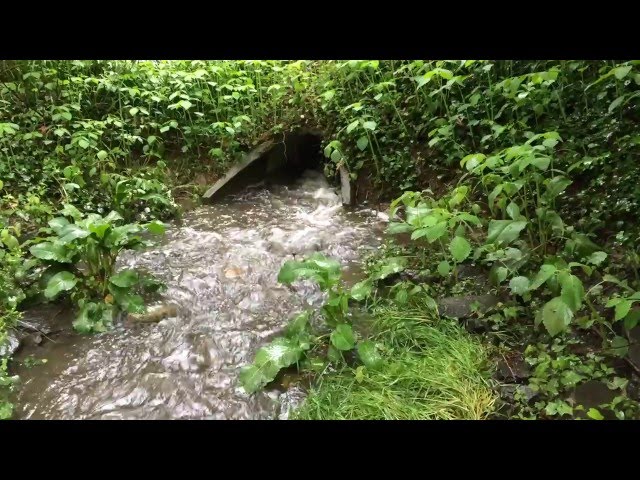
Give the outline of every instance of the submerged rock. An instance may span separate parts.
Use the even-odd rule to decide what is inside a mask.
[[[163,304],[149,307],[145,313],[135,314],[131,313],[127,316],[127,320],[131,322],[142,323],[155,323],[164,319],[177,316],[177,306],[172,304]]]
[[[473,313],[472,305],[478,304],[481,311],[487,310],[492,307],[498,304],[500,300],[497,296],[489,294],[483,295],[472,295],[466,296],[446,297],[438,300],[438,307],[440,315],[461,319],[465,319],[471,316]]]
[[[0,357],[9,357],[15,354],[20,347],[21,342],[20,337],[18,333],[13,331],[9,331],[7,335],[6,341],[0,346]]]
[[[531,373],[528,365],[527,365],[522,357],[517,357],[509,360],[504,359],[498,362],[496,377],[500,380],[512,383],[517,383],[526,379],[529,378]]]
[[[591,408],[595,408],[608,420],[616,420],[615,413],[608,409],[600,406],[611,403],[618,393],[614,390],[612,390],[604,383],[597,380],[592,380],[581,384],[576,387],[573,396],[575,405],[582,405],[585,411],[577,411],[576,415],[582,418],[586,418],[586,412]]]

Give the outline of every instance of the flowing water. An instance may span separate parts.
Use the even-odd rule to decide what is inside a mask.
[[[310,282],[298,282],[292,288],[277,284],[277,272],[285,261],[319,250],[345,264],[345,278],[352,280],[365,250],[378,247],[385,221],[372,210],[346,211],[322,175],[316,172],[307,172],[293,184],[251,188],[215,204],[197,208],[169,229],[162,244],[143,252],[122,254],[121,267],[138,267],[154,272],[167,286],[166,299],[177,306],[177,315],[155,324],[128,326],[119,323],[111,332],[93,336],[79,336],[67,332],[22,353],[48,359],[47,363],[19,369],[22,383],[15,400],[17,419],[245,419],[286,418],[287,405],[300,398],[300,391],[265,391],[252,396],[246,395],[238,383],[239,368],[251,361],[256,350],[282,329],[293,314],[304,308],[322,305],[322,293]]]

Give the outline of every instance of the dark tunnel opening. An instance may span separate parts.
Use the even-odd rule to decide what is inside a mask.
[[[211,200],[218,199],[231,194],[237,193],[253,185],[260,184],[268,185],[273,184],[289,184],[295,181],[307,170],[314,170],[322,172],[323,162],[324,161],[321,147],[322,137],[319,133],[313,132],[298,131],[284,134],[280,139],[276,137],[270,141],[270,145],[266,145],[264,152],[259,151],[263,144],[248,154],[248,165],[238,167],[238,171],[234,173],[233,166],[228,175],[233,176],[226,181],[222,180],[223,184],[210,195],[204,195]],[[254,159],[250,158],[253,153],[258,156]]]

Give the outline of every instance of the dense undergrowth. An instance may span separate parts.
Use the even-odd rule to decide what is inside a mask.
[[[328,302],[322,312],[327,331],[295,327],[280,342],[293,352],[275,362],[269,349],[242,373],[250,391],[267,384],[281,367],[307,357],[341,366],[341,374],[320,375],[321,385],[304,410],[308,416],[347,417],[355,413],[326,406],[350,385],[354,402],[375,403],[377,385],[398,361],[410,368],[430,369],[430,356],[409,350],[383,354],[387,338],[356,338],[349,313],[355,301],[375,310],[383,300],[401,307],[415,296],[431,299],[468,292],[497,294],[501,302],[487,310],[477,309],[465,319],[506,352],[519,351],[532,372],[515,387],[512,415],[533,418],[579,415],[574,390],[591,379],[605,379],[616,395],[609,408],[618,419],[637,415],[629,397],[635,372],[628,333],[639,321],[638,228],[633,216],[639,205],[637,107],[640,78],[637,61],[349,61],[345,62],[215,61],[136,62],[132,61],[1,61],[0,75],[0,339],[17,324],[20,308],[30,302],[65,296],[77,309],[76,327],[85,332],[107,329],[117,312],[142,310],[145,293],[159,285],[134,271],[113,273],[118,251],[144,245],[142,230],[162,233],[161,221],[179,213],[175,197],[198,194],[195,175],[215,178],[259,140],[307,125],[324,131],[325,174],[332,177],[343,164],[354,178],[359,199],[380,200],[399,198],[391,206],[391,234],[398,236],[371,270],[371,278],[352,290],[341,286],[338,267],[318,257],[309,265],[291,264],[280,273],[282,282],[311,277],[328,292]],[[399,396],[396,411],[366,410],[368,416],[409,418],[438,417],[405,409]],[[478,284],[465,280],[463,272],[470,264],[489,280]],[[11,384],[4,358],[0,364],[0,388]],[[8,416],[11,407],[0,399],[0,416]],[[591,418],[601,418],[600,407],[587,409]],[[355,348],[356,360],[344,357]],[[486,396],[486,412],[493,404]],[[380,289],[385,281],[394,287]]]

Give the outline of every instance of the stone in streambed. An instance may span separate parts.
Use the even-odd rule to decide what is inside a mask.
[[[13,356],[17,352],[20,347],[21,340],[19,334],[13,331],[9,331],[7,334],[6,339],[0,347],[0,357],[8,357]]]
[[[477,303],[481,312],[497,305],[501,301],[497,296],[489,294],[484,295],[475,295],[448,297],[442,298],[437,301],[440,315],[450,317],[461,319],[465,319],[469,317],[473,314],[472,305]]]
[[[127,317],[128,321],[136,323],[156,323],[166,318],[175,317],[177,316],[177,306],[170,304],[164,304],[148,307],[147,312],[138,314],[130,313]]]

